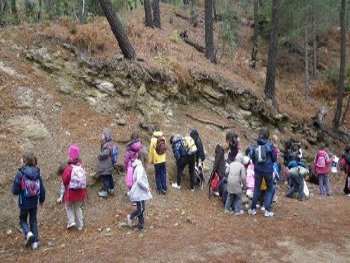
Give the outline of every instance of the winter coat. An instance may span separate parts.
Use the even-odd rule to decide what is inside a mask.
[[[151,164],[158,164],[166,162],[166,153],[159,155],[157,154],[156,149],[158,139],[163,137],[163,132],[159,131],[155,131],[152,136],[150,145],[149,154],[149,159]]]
[[[213,172],[216,172],[220,178],[223,178],[225,174],[225,164],[224,153],[224,149],[218,144],[215,149],[215,158],[213,166]]]
[[[100,153],[98,157],[99,161],[96,173],[100,175],[109,175],[113,174],[114,168],[112,161],[113,145],[112,139],[112,135],[109,129],[104,129],[103,133],[106,139],[105,143],[101,145]]]
[[[240,194],[242,191],[242,184],[246,189],[246,170],[243,164],[243,155],[241,154],[237,154],[236,158],[226,169],[226,174],[228,174],[227,183],[227,189],[228,193],[236,194]]]
[[[124,158],[124,168],[126,172],[130,160],[131,164],[138,158],[140,150],[142,149],[142,145],[139,139],[130,142],[127,146],[126,152]]]
[[[39,200],[42,204],[45,200],[45,190],[40,174],[40,169],[37,167],[24,166],[20,168],[19,168],[15,178],[12,191],[14,195],[19,195],[18,204],[19,208],[23,209],[27,209],[36,207]],[[22,184],[22,179],[24,175],[27,179],[35,180],[39,179],[40,183],[40,191],[39,198],[37,197],[24,197],[21,182]]]
[[[328,153],[324,150],[319,150],[316,156],[315,155],[314,164],[314,170],[316,174],[328,174],[329,172],[329,167],[333,160],[333,158],[329,158],[329,157]],[[317,160],[320,156],[325,158],[326,162],[326,163],[325,167],[317,167]]]
[[[73,190],[69,188],[70,178],[71,180],[71,174],[73,169],[72,165],[77,165],[81,166],[80,160],[75,162],[69,162],[62,175],[62,181],[65,187],[64,197],[64,201],[67,202],[81,202],[87,198],[87,188],[83,189]]]
[[[205,155],[202,142],[200,137],[198,131],[194,129],[190,133],[190,135],[195,142],[195,144],[197,148],[196,157],[198,157],[203,163],[205,160]]]
[[[129,193],[130,200],[133,202],[145,201],[151,199],[152,197],[151,192],[150,194],[150,189],[146,172],[141,161],[137,158],[132,164],[134,168],[134,172],[133,179],[134,183]]]
[[[183,142],[183,138],[179,135],[177,135],[176,137],[175,135],[172,145],[172,150],[175,158],[178,162],[183,156],[184,158],[187,154],[186,149]]]
[[[254,166],[255,172],[255,174],[262,174],[273,173],[273,163],[277,160],[277,156],[274,150],[274,145],[268,139],[263,136],[259,136],[257,143],[253,146],[253,150],[251,152],[251,159],[253,160],[255,167]],[[256,162],[255,153],[254,148],[260,145],[265,145],[266,149],[266,160],[264,163],[260,163]]]

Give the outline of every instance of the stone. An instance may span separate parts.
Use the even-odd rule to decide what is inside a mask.
[[[102,81],[100,82],[96,85],[97,89],[104,93],[111,95],[115,93],[115,91],[114,84],[110,82],[106,81]]]
[[[127,226],[127,223],[126,222],[123,222],[119,223],[118,227],[121,228],[123,228]]]
[[[179,226],[179,223],[175,223],[174,226],[175,227]]]
[[[120,126],[125,126],[126,124],[126,123],[125,119],[121,118],[120,117],[117,121],[117,124]]]
[[[22,78],[24,76],[16,72],[16,70],[10,67],[5,65],[3,61],[0,61],[0,71],[1,71],[11,76]]]
[[[74,88],[70,85],[68,84],[63,84],[63,85],[61,84],[59,88],[59,91],[64,94],[66,95],[70,95],[74,92]]]
[[[185,215],[185,211],[182,211],[181,215],[183,215],[181,216]]]
[[[84,99],[89,103],[89,105],[93,106],[96,105],[97,101],[95,98],[89,96]]]
[[[6,232],[7,235],[10,235],[14,232],[10,229],[8,229]]]
[[[106,228],[106,232],[110,232],[112,230],[109,228],[110,227]]]
[[[31,108],[33,105],[33,93],[32,89],[25,87],[20,86],[20,87],[17,88],[16,93],[16,104],[17,108],[23,109],[26,108]]]
[[[53,247],[54,245],[55,244],[51,241],[49,241],[48,244],[49,247]]]
[[[13,130],[17,133],[19,133],[22,138],[25,138],[31,141],[36,140],[42,140],[49,136],[49,133],[47,129],[43,123],[37,119],[31,116],[28,116],[25,115],[21,116],[15,116],[8,121],[8,125],[12,127]]]

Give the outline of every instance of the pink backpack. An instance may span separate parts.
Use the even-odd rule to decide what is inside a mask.
[[[248,165],[247,170],[247,175],[246,179],[247,189],[249,189],[253,190],[254,188],[255,175],[254,170],[254,164],[252,162]]]
[[[126,176],[125,181],[126,187],[130,190],[132,188],[133,184],[133,179],[134,169],[131,163],[131,161],[129,161],[129,164],[127,168]]]
[[[82,166],[78,165],[71,165],[72,168],[71,177],[69,184],[69,189],[75,190],[86,189],[87,179],[86,173]]]
[[[319,168],[325,168],[326,166],[326,157],[325,153],[319,152],[316,157],[316,166]]]

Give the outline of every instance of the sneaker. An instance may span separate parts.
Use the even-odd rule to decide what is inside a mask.
[[[350,197],[350,193],[348,194],[345,195]]]
[[[260,208],[260,204],[257,204],[256,207],[257,208],[259,209]]]
[[[245,214],[244,213],[244,211],[242,210],[238,211],[240,212],[235,212],[235,215],[238,216]]]
[[[83,230],[83,226],[81,226],[77,227],[78,232],[79,231],[82,231]]]
[[[97,194],[101,197],[106,198],[108,195],[107,191],[103,190],[102,190]]]
[[[34,236],[32,232],[30,231],[29,231],[26,237],[25,246],[27,247],[31,245],[32,245],[34,238]]]
[[[32,250],[37,250],[39,246],[39,242],[33,242],[31,248],[32,246]]]
[[[261,211],[265,211],[265,207],[263,206],[259,209],[261,209]]]
[[[132,227],[132,221],[130,215],[128,215],[127,218],[127,223],[129,227]]]
[[[180,190],[181,189],[181,185],[180,187],[177,183],[173,183],[172,186],[174,188]]]
[[[256,209],[249,209],[248,212],[249,215],[256,215],[257,214]]]
[[[165,190],[161,190],[161,194],[166,195],[167,191]]]
[[[71,223],[67,225],[67,228],[68,230],[73,228],[77,226],[76,225],[75,223]]]
[[[264,216],[270,218],[274,216],[274,213],[272,212],[270,212],[266,210],[264,214]]]
[[[225,214],[231,214],[231,211],[230,210],[226,210],[225,208],[224,213]]]
[[[115,192],[115,190],[113,189],[108,189],[108,191],[107,191],[109,195],[114,196]]]
[[[327,193],[327,196],[332,196],[333,194],[333,192],[329,192],[331,193]]]
[[[215,192],[217,191],[213,192],[213,195],[216,196],[220,196],[219,192]]]
[[[144,226],[143,225],[139,225],[138,228],[140,230],[144,230]]]
[[[194,192],[195,190],[195,188],[193,188],[192,187],[191,192]]]

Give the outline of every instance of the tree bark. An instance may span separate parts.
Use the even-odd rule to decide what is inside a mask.
[[[145,18],[145,25],[148,27],[153,27],[152,11],[151,2],[150,0],[144,0],[144,4]]]
[[[132,47],[119,19],[117,16],[115,11],[110,0],[100,0],[100,3],[106,17],[110,25],[111,29],[117,40],[120,47],[125,58],[132,60],[134,60],[136,56],[134,48]]]
[[[315,2],[317,0],[313,0],[313,18],[312,16],[313,22],[313,79],[316,80],[318,79],[317,64],[317,12]]]
[[[191,0],[191,22],[194,27],[197,27],[198,23],[198,17],[196,7],[196,0]]]
[[[348,96],[348,98],[346,108],[342,117],[341,123],[340,126],[344,125],[346,120],[346,117],[350,107],[350,96]]]
[[[259,0],[254,0],[254,31],[253,40],[252,59],[252,68],[256,69],[256,62],[258,49],[258,45],[259,21]]]
[[[338,84],[338,91],[337,106],[333,122],[334,127],[337,131],[339,127],[339,123],[342,113],[342,106],[344,91],[345,64],[346,54],[346,9],[345,11],[346,5],[346,0],[341,0],[340,18],[341,38],[340,59],[339,81]]]
[[[189,0],[183,0],[183,4],[185,5],[189,5]]]
[[[153,25],[158,28],[161,28],[161,24],[160,11],[159,0],[153,0]]]
[[[309,70],[308,51],[308,30],[307,26],[308,26],[307,16],[307,12],[305,10],[305,17],[304,15],[305,22],[304,20],[305,25],[304,32],[304,54],[305,72],[305,100],[308,101],[309,99]],[[306,0],[304,0],[304,4],[306,5]]]
[[[213,4],[212,0],[205,0],[205,39],[206,57],[213,63],[215,63],[214,42],[213,37]]]
[[[278,18],[279,14],[280,0],[273,0],[272,5],[272,29],[269,46],[268,63],[267,68],[265,88],[265,93],[266,97],[272,100],[272,104],[276,111],[278,108],[277,102],[275,96],[275,84],[276,62],[277,58],[278,38]]]
[[[13,16],[14,16],[17,21],[18,19],[18,15],[17,11],[16,0],[11,0],[11,12]]]
[[[213,13],[214,21],[217,22],[218,20],[217,10],[216,5],[216,0],[212,0],[213,4]]]

